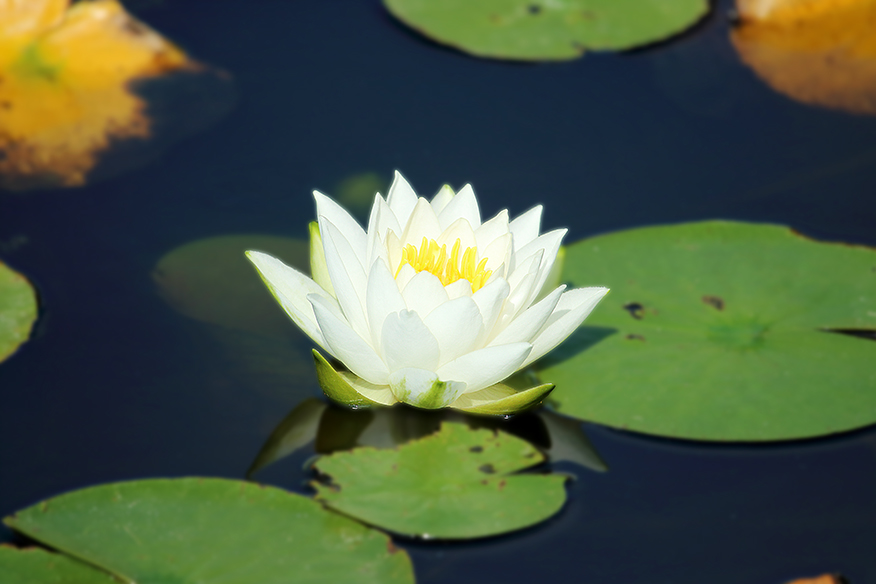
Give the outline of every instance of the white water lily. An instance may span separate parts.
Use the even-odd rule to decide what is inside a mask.
[[[468,184],[456,194],[446,185],[430,201],[417,195],[398,171],[386,199],[376,194],[366,231],[333,199],[314,191],[319,225],[311,228],[311,278],[273,257],[255,250],[246,253],[285,312],[313,341],[350,370],[338,373],[316,352],[319,382],[329,397],[351,404],[392,404],[399,401],[423,408],[456,407],[472,411],[509,413],[541,401],[554,386],[548,384],[519,393],[499,383],[552,350],[580,325],[608,290],[602,286],[567,290],[562,285],[544,291],[566,230],[562,228],[539,235],[542,206],[537,206],[510,222],[507,210],[482,223],[476,195]]]

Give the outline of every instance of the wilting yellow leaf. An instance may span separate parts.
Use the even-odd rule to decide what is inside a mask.
[[[801,102],[844,110],[855,113],[876,114],[876,0],[737,0],[741,23],[732,33],[732,40],[742,59],[767,83],[775,90]]]
[[[196,70],[201,66],[188,59],[184,52],[129,15],[116,0],[85,0],[69,6],[69,0],[0,0],[0,186],[16,190],[48,186],[81,186],[101,155],[114,141],[150,137],[150,124],[143,100],[130,90],[130,82],[184,70]]]
[[[809,578],[799,579],[787,584],[840,584],[845,581],[841,577],[828,574],[827,574],[813,578]]]

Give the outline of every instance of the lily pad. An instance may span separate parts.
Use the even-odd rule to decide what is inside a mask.
[[[309,260],[308,244],[300,240],[273,236],[241,234],[212,237],[194,241],[174,249],[162,257],[151,273],[160,297],[177,312],[187,317],[213,326],[197,327],[212,337],[214,348],[238,384],[271,397],[286,400],[295,393],[295,388],[309,388],[313,377],[308,350],[309,342],[290,322],[279,306],[265,290],[243,253],[248,249],[263,250],[279,257],[291,265],[307,267]]]
[[[708,12],[708,2],[703,0],[482,0],[475,2],[467,0],[383,0],[389,11],[402,22],[431,39],[477,56],[513,60],[566,60],[578,58],[587,50],[624,50],[660,41],[681,32],[691,26]]]
[[[405,551],[395,548],[387,536],[322,508],[313,500],[270,487],[232,480],[188,478],[184,479],[158,479],[109,484],[68,493],[33,506],[3,520],[9,526],[41,542],[111,572],[126,582],[173,582],[179,584],[220,581],[227,584],[263,584],[359,582],[413,583],[412,565]]]
[[[6,545],[0,545],[0,573],[3,577],[3,584],[119,584],[117,580],[107,573],[92,567],[68,556],[52,553],[40,548],[17,549]]]
[[[176,311],[190,318],[232,329],[250,332],[268,337],[287,338],[294,327],[290,326],[288,319],[264,288],[243,253],[248,249],[260,250],[274,255],[290,265],[305,267],[309,265],[309,246],[307,242],[290,238],[272,236],[243,234],[212,237],[194,241],[174,249],[161,258],[151,274],[160,296]]]
[[[611,284],[612,291],[571,339],[539,364],[541,377],[558,384],[554,396],[562,413],[620,428],[664,436],[705,440],[759,441],[803,438],[848,430],[876,423],[876,342],[841,332],[876,330],[876,249],[811,241],[782,226],[712,221],[628,230],[588,239],[568,247],[565,277],[574,284]]]
[[[0,262],[0,362],[6,359],[23,343],[29,338],[32,326],[37,316],[37,301],[35,292],[29,282],[21,275]]]
[[[559,511],[565,502],[564,474],[512,474],[545,461],[544,456],[529,443],[508,434],[486,430],[471,430],[462,424],[444,423],[438,433],[392,449],[381,450],[366,447],[321,457],[315,465],[318,471],[331,477],[332,484],[314,483],[317,499],[344,514],[395,533],[430,538],[455,539],[484,537],[516,530],[542,522]]]

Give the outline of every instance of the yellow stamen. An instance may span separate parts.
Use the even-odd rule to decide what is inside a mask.
[[[481,288],[488,280],[493,271],[486,269],[488,258],[483,258],[477,263],[477,247],[467,247],[460,256],[461,240],[457,238],[448,256],[447,245],[440,245],[434,240],[429,240],[423,236],[419,249],[410,243],[403,247],[401,261],[396,272],[396,278],[404,265],[408,264],[412,266],[416,272],[427,271],[437,276],[444,286],[448,285],[462,279],[468,280],[474,292]]]

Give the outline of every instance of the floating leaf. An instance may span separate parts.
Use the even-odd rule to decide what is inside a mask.
[[[8,357],[23,343],[29,338],[32,326],[37,316],[37,301],[35,292],[28,281],[21,275],[0,262],[0,362]]]
[[[542,377],[558,384],[554,395],[562,413],[616,427],[665,436],[707,440],[774,440],[810,437],[857,428],[876,422],[876,342],[832,331],[876,330],[876,251],[867,248],[814,242],[780,226],[715,221],[629,230],[584,240],[568,247],[565,277],[574,283],[609,284],[613,290],[573,337],[540,364]]]
[[[752,68],[758,76],[775,90],[803,103],[845,110],[854,113],[876,115],[876,35],[873,30],[876,19],[876,0],[787,0],[780,2],[769,0],[738,0],[741,25],[733,30],[731,38],[742,60]]]
[[[296,239],[259,235],[228,235],[197,240],[174,249],[161,258],[151,274],[159,294],[173,309],[187,317],[216,326],[203,328],[208,331],[224,356],[223,361],[240,383],[270,397],[284,399],[295,393],[297,388],[306,388],[308,392],[314,378],[308,350],[309,342],[290,323],[283,311],[265,290],[243,253],[248,249],[262,250],[277,256],[293,266],[307,266],[309,259],[308,243]]]
[[[508,434],[486,430],[471,430],[462,424],[444,423],[438,433],[390,450],[379,450],[367,447],[326,456],[318,460],[315,468],[331,477],[332,485],[315,484],[318,499],[346,515],[400,534],[449,539],[482,537],[516,530],[544,521],[559,511],[565,500],[564,475],[510,474],[542,462],[545,458],[530,444]]]
[[[269,337],[286,338],[294,328],[277,304],[266,292],[243,253],[249,248],[273,254],[292,266],[307,266],[309,262],[308,243],[296,239],[259,235],[230,235],[197,240],[172,250],[161,258],[152,273],[152,277],[157,286],[159,295],[178,312],[190,318],[232,329],[250,332]]]
[[[806,578],[792,581],[787,584],[844,584],[845,580],[841,576],[829,574],[825,574],[814,578]]]
[[[313,500],[274,488],[239,481],[191,478],[146,480],[104,485],[62,495],[30,507],[4,520],[7,525],[43,543],[113,573],[127,582],[222,582],[228,584],[262,584],[362,582],[413,583],[412,565],[406,553],[394,547],[387,536],[326,510]]]
[[[80,1],[70,6],[68,0],[26,0],[0,3],[0,151],[0,187],[13,190],[84,185],[101,161],[103,174],[112,174],[136,165],[155,155],[154,147],[189,130],[199,129],[227,111],[234,99],[227,76],[190,60],[184,52],[126,13],[117,0]],[[161,102],[168,102],[185,115],[174,117],[172,125],[162,120],[165,129],[160,140],[152,140],[157,111],[146,112],[146,101],[139,93],[157,93]],[[209,97],[191,83],[193,77],[206,83]],[[172,73],[180,83],[150,84],[155,80],[167,80]],[[106,155],[124,143],[124,153],[113,157]],[[189,102],[194,98],[200,103],[194,109]]]
[[[482,57],[519,60],[565,60],[578,58],[587,50],[622,50],[660,41],[687,29],[708,12],[708,3],[704,0],[548,0],[481,0],[477,2],[466,0],[384,0],[384,4],[394,16],[415,30],[436,41]]]
[[[18,549],[0,544],[0,572],[3,584],[119,584],[117,580],[107,573],[64,555],[52,553],[39,548]]]

